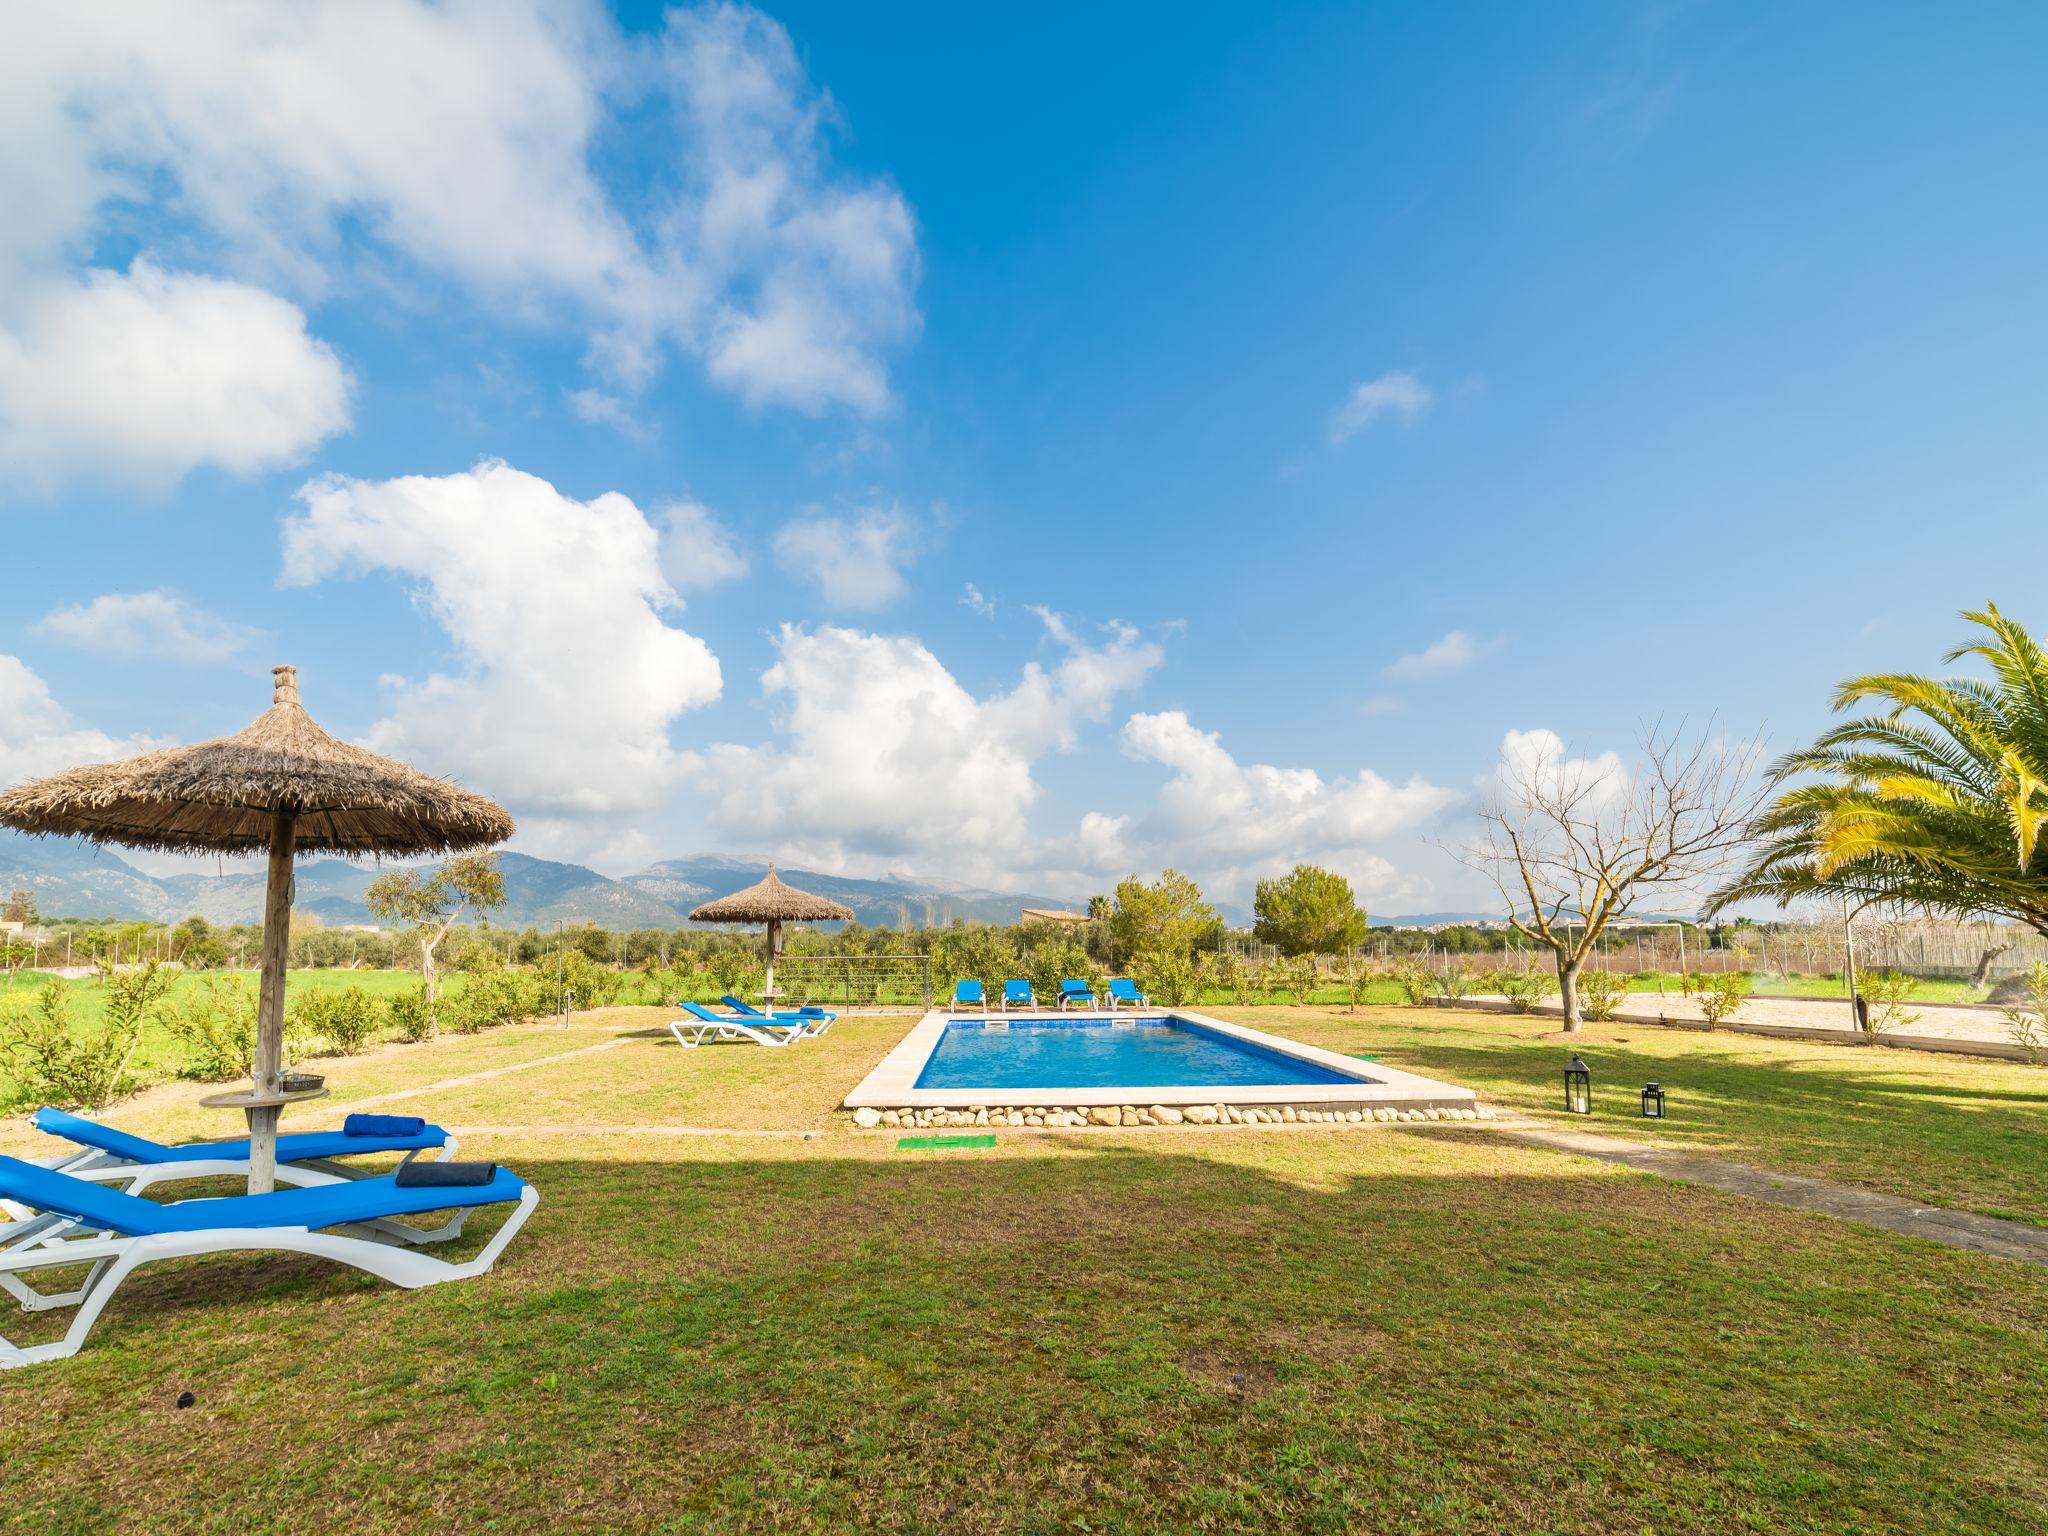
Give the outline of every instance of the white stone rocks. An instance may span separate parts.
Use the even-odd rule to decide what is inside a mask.
[[[854,1112],[854,1123],[862,1129],[873,1129],[882,1123],[882,1114],[872,1107],[861,1107]]]

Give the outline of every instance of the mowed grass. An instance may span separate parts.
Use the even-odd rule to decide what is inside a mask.
[[[2048,1068],[1987,1059],[1615,1023],[1591,1025],[1576,1039],[1563,1035],[1555,1018],[1427,1009],[1369,1008],[1357,1013],[1285,1007],[1211,1010],[1217,1015],[1348,1053],[1378,1054],[1391,1064],[1469,1086],[1496,1104],[1551,1114],[1562,1109],[1563,1065],[1577,1051],[1594,1071],[1595,1115],[1573,1122],[1596,1130],[1863,1186],[1931,1203],[2048,1224]],[[1640,1089],[1654,1079],[1666,1089],[1669,1118],[1660,1123],[1640,1118]]]
[[[0,1377],[0,1505],[18,1529],[39,1531],[724,1531],[2035,1532],[2048,1497],[2048,1273],[1503,1141],[1476,1126],[1001,1134],[992,1152],[906,1153],[830,1110],[911,1022],[858,1018],[789,1051],[663,1044],[656,1010],[609,1010],[568,1031],[528,1026],[329,1063],[337,1095],[292,1117],[308,1127],[373,1098],[465,1127],[465,1153],[504,1160],[543,1190],[539,1211],[492,1276],[409,1294],[306,1259],[212,1259],[157,1266],[131,1280],[78,1358]],[[1496,1101],[1538,1091],[1533,1021],[1395,1010],[1354,1018],[1281,1008],[1254,1020],[1456,1077],[1444,1061],[1496,1062]],[[1733,1053],[1717,1069],[1729,1097],[1776,1082],[1778,1043],[1656,1034]],[[223,1127],[168,1087],[114,1117],[143,1132]],[[35,1145],[16,1122],[0,1138],[10,1151]]]

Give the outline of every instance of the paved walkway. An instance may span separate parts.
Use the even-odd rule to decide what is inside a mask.
[[[1802,1176],[1778,1173],[1742,1164],[1515,1117],[1502,1117],[1484,1126],[1517,1142],[1570,1152],[1799,1209],[1810,1210],[1955,1247],[2048,1266],[2048,1228],[1913,1202],[1899,1197]]]

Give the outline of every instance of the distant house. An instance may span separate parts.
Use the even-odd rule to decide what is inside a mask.
[[[0,920],[0,936],[12,938],[21,936],[25,931],[26,925],[20,921]]]
[[[1039,922],[1058,925],[1082,925],[1092,921],[1086,913],[1052,909],[1024,908],[1021,913],[1020,922],[1025,923]]]

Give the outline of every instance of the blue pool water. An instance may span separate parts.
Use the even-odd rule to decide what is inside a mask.
[[[1007,1027],[986,1027],[981,1019],[950,1021],[915,1084],[918,1089],[1068,1089],[1114,1087],[1164,1087],[1342,1085],[1371,1080],[1362,1074],[1341,1073],[1182,1021],[1164,1018],[1120,1019],[1071,1017],[1008,1021]]]

